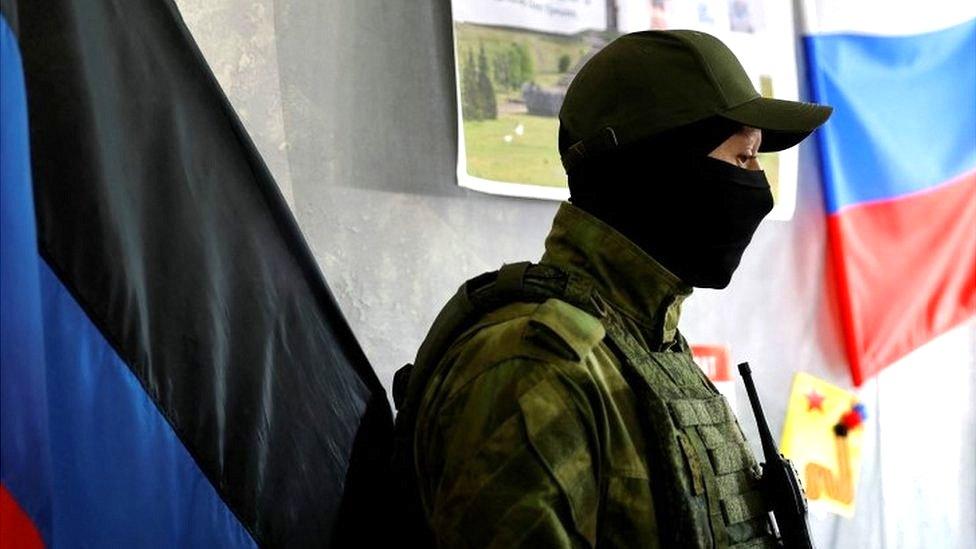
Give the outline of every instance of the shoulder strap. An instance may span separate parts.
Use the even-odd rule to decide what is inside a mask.
[[[556,353],[572,361],[581,361],[605,337],[606,331],[600,320],[584,311],[560,299],[551,298],[538,307],[529,320],[530,329],[525,337]]]

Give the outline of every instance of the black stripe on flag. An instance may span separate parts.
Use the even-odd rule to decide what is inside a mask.
[[[25,0],[16,5],[28,90],[32,159],[41,254],[135,374],[217,490],[258,543],[267,546],[328,545],[341,512],[344,525],[369,501],[368,483],[381,478],[374,469],[385,458],[393,427],[385,394],[330,293],[305,242],[278,189],[189,34],[172,0]]]

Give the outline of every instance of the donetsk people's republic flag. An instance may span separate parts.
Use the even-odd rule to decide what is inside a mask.
[[[0,0],[0,257],[0,431],[0,547],[323,547],[353,533],[366,547],[377,528],[355,530],[364,509],[379,503],[369,492],[393,435],[388,401],[330,293],[284,201],[170,0]]]
[[[813,100],[834,106],[834,114],[819,132],[830,252],[838,293],[848,356],[856,385],[920,345],[976,313],[976,2],[894,0],[807,0],[805,5],[805,45]]]

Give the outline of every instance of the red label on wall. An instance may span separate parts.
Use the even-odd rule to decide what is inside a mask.
[[[732,380],[730,373],[729,357],[730,353],[728,347],[717,345],[691,345],[691,350],[694,360],[705,373],[708,378],[714,382],[726,382]]]

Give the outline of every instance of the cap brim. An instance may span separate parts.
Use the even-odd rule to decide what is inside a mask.
[[[720,116],[743,124],[763,130],[762,142],[759,151],[764,152],[772,152],[787,149],[799,143],[828,119],[832,112],[832,107],[811,103],[760,97],[720,113]]]

